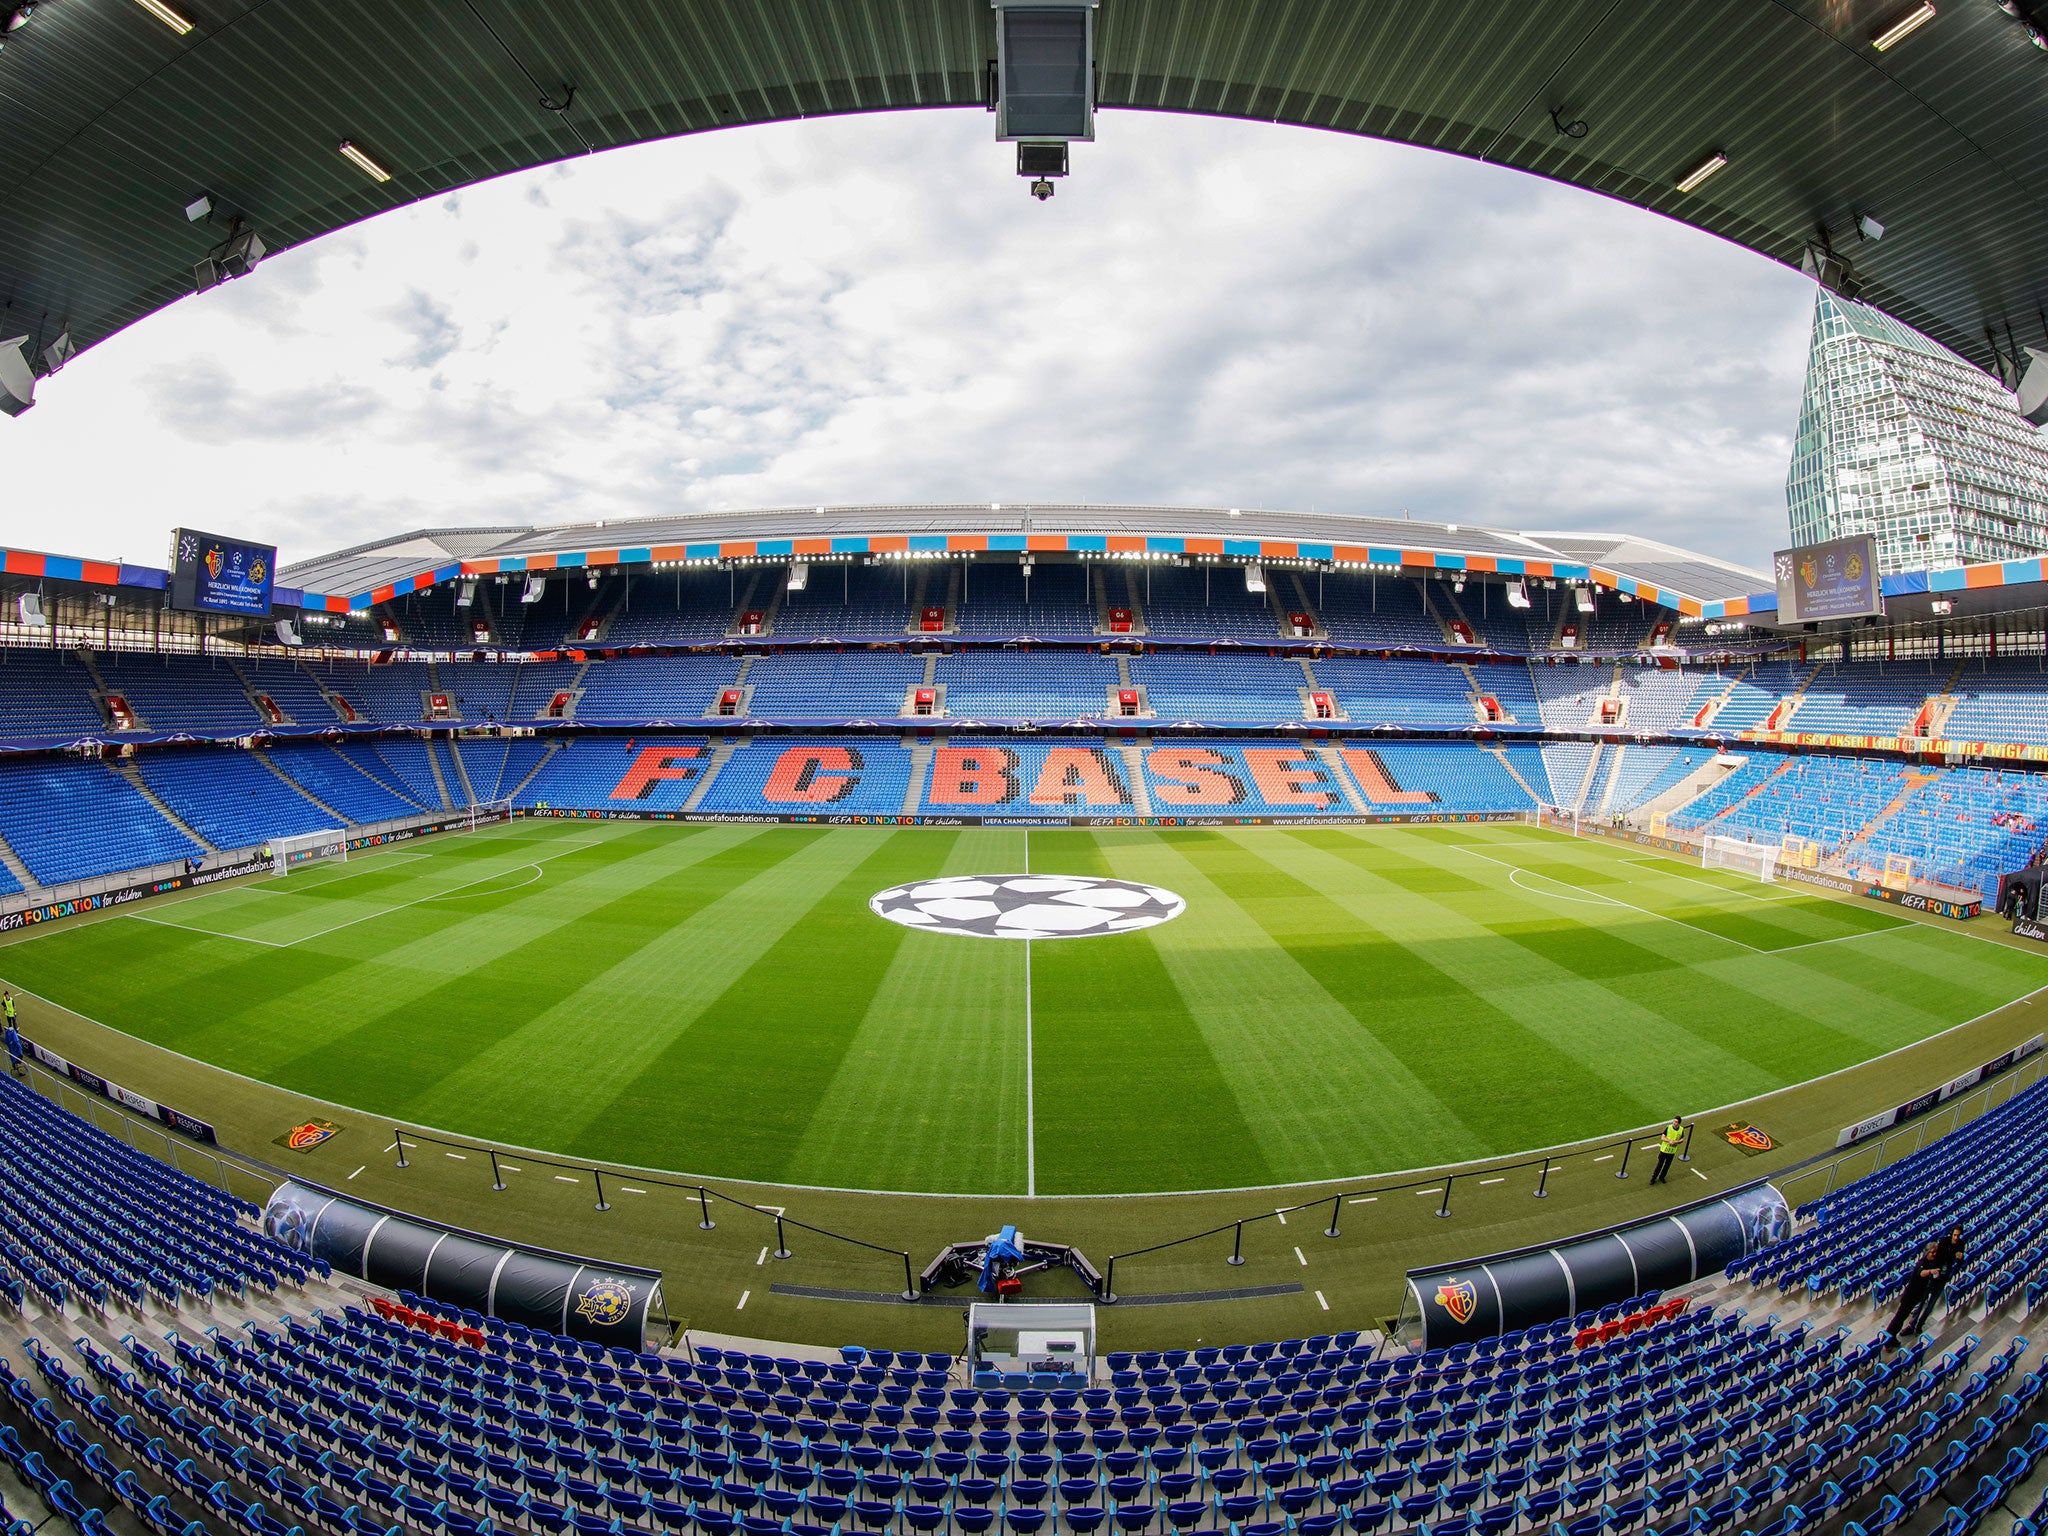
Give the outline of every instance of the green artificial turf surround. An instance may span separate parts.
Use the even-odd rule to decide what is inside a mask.
[[[1061,1196],[1288,1184],[1459,1162],[1603,1135],[1746,1100],[1913,1043],[2048,985],[2048,956],[1796,886],[1761,884],[1620,844],[1573,839],[1515,824],[1032,830],[534,821],[414,844],[23,936],[3,952],[10,984],[167,1049],[380,1119],[590,1159],[725,1178],[861,1189]],[[1023,943],[918,933],[872,916],[868,896],[905,880],[1026,870],[1150,881],[1186,898],[1185,914],[1155,929],[1112,937]]]

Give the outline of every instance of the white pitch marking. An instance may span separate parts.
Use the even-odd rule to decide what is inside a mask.
[[[769,1250],[767,1246],[763,1245],[757,1258],[757,1267],[765,1265]]]
[[[1026,1133],[1027,1139],[1027,1197],[1035,1197],[1035,1080],[1034,1063],[1031,961],[1031,941],[1027,938],[1023,942],[1025,1053]],[[1023,873],[1030,875],[1029,846],[1029,830],[1025,829],[1023,835]]]
[[[1698,1169],[1695,1168],[1690,1170],[1695,1176],[1700,1178],[1704,1181],[1709,1181],[1708,1176]]]
[[[467,1160],[466,1155],[454,1152],[444,1152],[445,1157],[456,1160]]]
[[[1685,880],[1722,894],[1765,903],[1777,903],[1807,899],[1800,895],[1766,896],[1722,886],[1668,869],[1653,868],[1652,873],[1661,874],[1674,879]],[[1653,866],[1670,861],[1649,857],[1623,859],[1625,864],[1643,866]]]
[[[786,1207],[769,1205],[762,1205],[759,1209],[772,1212],[779,1216],[786,1215]]]
[[[1436,1188],[1434,1189],[1421,1189],[1414,1192],[1419,1196],[1431,1196],[1443,1194],[1442,1188]]]
[[[736,1310],[743,1310],[747,1302],[751,1295],[751,1289],[744,1290],[736,1306]]]
[[[498,1165],[501,1171],[506,1172],[516,1173],[524,1171],[516,1165],[503,1164],[502,1161]]]
[[[622,1192],[630,1194],[641,1195],[645,1195],[646,1191],[640,1188],[629,1186],[620,1186]]]
[[[1612,1160],[1614,1154],[1605,1154],[1592,1160],[1597,1163]]]
[[[554,1175],[555,1180],[561,1182],[568,1182],[573,1184],[580,1183],[580,1180],[574,1177],[561,1175]]]
[[[1316,1290],[1314,1294],[1322,1310],[1329,1311],[1330,1307],[1322,1291]]]
[[[394,1140],[394,1142],[382,1150],[386,1153],[399,1149],[400,1143],[398,1140]]]
[[[1705,935],[1759,954],[1777,953],[1777,950],[1761,948],[1716,932],[1710,929],[1614,898],[1601,897],[1602,903],[1636,911],[1641,914],[1687,928]],[[1514,873],[1528,873],[1534,875],[1539,873],[1484,854],[1464,845],[1451,845],[1454,849],[1511,871],[1510,883],[1520,885],[1514,878]],[[1531,894],[1546,894],[1532,891]]]
[[[1280,1209],[1276,1208],[1276,1217],[1281,1225],[1286,1225],[1286,1217],[1284,1209]]]
[[[1539,872],[1524,870],[1518,866],[1508,866],[1510,870],[1510,884],[1529,893],[1547,899],[1563,900],[1583,904],[1614,906],[1626,905],[1603,896],[1593,895],[1564,895],[1554,891],[1548,891],[1523,884],[1519,877],[1525,874],[1537,879],[1549,880],[1561,886],[1563,882]]]
[[[1504,1182],[1504,1177],[1494,1177],[1496,1178],[1484,1179],[1479,1181],[1482,1186],[1487,1185],[1499,1184]]]
[[[1354,1205],[1366,1203],[1376,1203],[1379,1197],[1375,1196],[1369,1197],[1360,1197],[1352,1199],[1347,1203]]]
[[[1301,1266],[1306,1268],[1308,1262],[1300,1247],[1297,1245],[1293,1249]]]
[[[366,1165],[362,1165],[349,1175],[348,1179],[352,1181],[362,1172],[365,1171]]]

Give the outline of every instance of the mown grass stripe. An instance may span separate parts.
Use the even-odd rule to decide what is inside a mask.
[[[829,1183],[858,1167],[866,1187],[893,1189],[932,1187],[961,1192],[1012,1194],[1025,1187],[1024,1018],[1024,945],[894,929],[899,936],[892,957],[785,1168],[792,1181]],[[972,829],[901,840],[920,851],[919,866],[899,879],[1015,872],[1024,869],[1024,833],[1016,829]],[[891,880],[853,894],[864,907],[865,898]],[[868,923],[889,927],[863,910]]]
[[[1084,1194],[1274,1182],[1276,1177],[1222,1067],[1183,1003],[1148,932],[1034,944],[1032,988],[1036,1086],[1037,1178],[1039,1194]],[[1115,872],[1095,834],[1059,830],[1032,834],[1032,872],[1111,876]]]

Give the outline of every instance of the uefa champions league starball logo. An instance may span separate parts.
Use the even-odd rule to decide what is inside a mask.
[[[870,910],[889,921],[930,932],[1003,939],[1051,939],[1099,936],[1148,928],[1170,921],[1186,909],[1183,898],[1160,887],[1117,879],[1056,875],[984,875],[935,878],[892,887],[870,898]]]

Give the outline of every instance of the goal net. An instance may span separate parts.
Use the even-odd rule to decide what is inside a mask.
[[[509,797],[473,804],[468,809],[468,825],[471,829],[512,819],[513,800]]]
[[[342,830],[330,829],[316,832],[284,836],[273,839],[270,844],[273,872],[280,875],[308,863],[325,860],[347,860],[347,834]]]
[[[1746,874],[1765,882],[1776,881],[1780,850],[1769,845],[1756,843],[1728,835],[1712,834],[1704,839],[1702,847],[1702,867],[1727,869]]]

